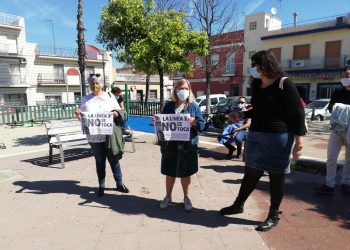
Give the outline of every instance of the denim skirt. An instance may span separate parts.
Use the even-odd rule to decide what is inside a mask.
[[[294,133],[275,133],[261,132],[249,131],[247,139],[245,160],[246,166],[255,168],[259,170],[275,173],[284,173],[286,174],[290,173],[290,166],[292,149],[294,142]]]

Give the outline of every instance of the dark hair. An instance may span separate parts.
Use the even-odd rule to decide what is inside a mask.
[[[246,99],[247,98],[243,96],[239,96],[237,100],[241,99],[242,97],[245,101]]]
[[[121,93],[121,89],[118,87],[114,87],[113,89],[112,87],[111,93],[116,94],[117,93]]]
[[[280,64],[272,52],[268,50],[263,50],[254,54],[251,58],[252,64],[256,64],[260,67],[263,72],[264,75],[270,79],[278,78],[281,77],[285,76],[285,73],[284,73]]]
[[[342,72],[344,72],[348,70],[350,70],[350,66],[347,66],[343,68]]]

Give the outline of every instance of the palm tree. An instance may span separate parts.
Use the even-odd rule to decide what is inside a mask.
[[[77,34],[78,54],[78,61],[81,78],[81,92],[82,96],[86,96],[85,81],[85,59],[86,53],[85,46],[84,33],[83,14],[83,10],[82,6],[83,6],[82,0],[78,0],[77,21],[77,29],[78,33]]]

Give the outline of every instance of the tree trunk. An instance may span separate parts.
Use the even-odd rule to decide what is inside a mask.
[[[209,66],[210,68],[210,58],[208,55],[206,58],[205,66],[206,84],[206,88],[205,90],[207,103],[206,106],[206,110],[207,114],[209,114],[211,113],[211,109],[210,92],[210,78],[211,72]]]
[[[150,85],[149,87],[150,81],[150,75],[147,74],[146,79],[146,89],[145,102],[147,102],[149,98],[149,89]]]
[[[77,21],[77,28],[78,34],[77,34],[78,54],[78,61],[80,73],[81,85],[81,96],[85,96],[86,95],[85,82],[86,81],[85,76],[85,60],[86,54],[84,37],[84,33],[83,14],[83,2],[82,0],[78,0]]]

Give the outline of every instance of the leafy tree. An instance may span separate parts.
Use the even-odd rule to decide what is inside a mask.
[[[210,49],[206,57],[202,59],[203,63],[203,68],[205,72],[206,84],[206,90],[205,90],[207,102],[206,111],[210,114],[210,82],[212,77],[212,73],[216,70],[225,70],[223,65],[211,63],[211,56],[219,52],[213,48],[213,43],[218,41],[218,39],[222,40],[226,40],[226,44],[237,42],[233,41],[228,42],[229,37],[224,34],[232,31],[237,28],[237,21],[235,18],[236,6],[235,1],[219,0],[189,0],[192,8],[188,17],[189,21],[193,28],[204,32],[207,36]],[[238,47],[232,48],[231,54],[232,52],[233,54]]]
[[[192,52],[202,55],[207,54],[207,38],[205,33],[200,33],[193,31],[189,31],[188,26],[181,20],[186,16],[183,14],[174,10],[164,11],[154,11],[153,1],[129,0],[111,0],[105,7],[101,15],[100,32],[97,39],[109,49],[117,52],[117,58],[121,61],[133,64],[137,71],[141,71],[149,75],[156,70],[160,77],[160,98],[162,108],[164,104],[164,75],[179,70],[185,72],[189,72],[192,66],[186,57]]]

